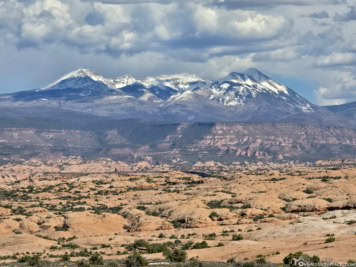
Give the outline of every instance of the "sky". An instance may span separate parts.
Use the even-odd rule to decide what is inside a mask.
[[[311,101],[320,105],[342,104],[356,100],[356,0],[0,0],[0,94],[43,87],[67,73],[79,68],[88,68],[107,77],[116,77],[127,74],[140,78],[162,74],[184,73],[193,73],[205,79],[220,78],[234,71],[241,72],[250,67],[256,68],[278,81],[286,85]]]

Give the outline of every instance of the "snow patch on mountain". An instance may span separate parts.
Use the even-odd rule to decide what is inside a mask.
[[[41,89],[50,89],[55,88],[56,90],[56,85],[57,85],[63,81],[68,80],[70,80],[76,78],[81,78],[88,77],[93,80],[99,82],[103,82],[101,83],[107,84],[107,79],[102,76],[102,75],[94,73],[92,70],[88,69],[80,69],[73,71],[65,75],[59,79],[43,88]],[[67,85],[70,86],[70,84]]]
[[[165,75],[161,75],[154,77],[148,77],[137,81],[147,87],[158,86],[163,86],[172,88],[178,91],[186,90],[191,89],[199,83],[205,83],[205,81],[199,77],[193,74],[182,73],[182,74]]]
[[[115,79],[112,79],[112,85],[108,87],[117,89],[122,88],[126,86],[134,84],[137,80],[131,76],[129,75],[125,75]]]
[[[310,112],[314,111],[312,105],[306,100],[287,87],[275,81],[266,75],[256,69],[252,68],[242,73],[232,72],[225,77],[214,81],[206,81],[196,75],[184,73],[168,75],[162,75],[137,79],[129,75],[125,75],[117,78],[106,78],[88,69],[79,69],[64,76],[45,87],[41,90],[49,89],[82,88],[94,89],[100,91],[108,88],[113,90],[106,93],[112,100],[116,93],[123,96],[128,95],[144,102],[148,105],[158,103],[165,106],[169,106],[180,103],[192,105],[216,104],[228,107],[243,108],[245,104],[262,105],[266,103],[274,103],[271,105],[278,105],[293,112]],[[87,92],[82,92],[83,96]]]

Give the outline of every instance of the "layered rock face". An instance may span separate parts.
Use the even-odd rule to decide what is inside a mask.
[[[232,162],[239,161],[287,161],[291,160],[308,161],[335,158],[350,158],[356,156],[356,131],[352,129],[332,127],[322,127],[311,125],[306,125],[271,123],[256,124],[244,123],[210,123],[188,124],[165,124],[144,123],[140,124],[129,124],[109,129],[96,130],[42,129],[5,128],[0,130],[0,146],[3,159],[8,160],[33,157],[42,158],[61,156],[77,155],[87,158],[108,157],[123,160],[128,162],[149,157],[156,161],[165,162],[175,161],[192,164],[198,161]]]

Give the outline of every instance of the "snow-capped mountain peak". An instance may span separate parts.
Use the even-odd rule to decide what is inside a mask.
[[[258,82],[261,82],[270,80],[272,79],[255,68],[250,68],[246,70],[242,73],[248,76]]]
[[[82,68],[71,72],[63,76],[59,79],[43,88],[41,89],[49,89],[54,87],[60,83],[61,82],[69,79],[82,78],[87,77],[95,81],[99,81],[104,83],[105,85],[107,82],[107,80],[101,75],[96,73],[89,69],[82,69]]]
[[[88,69],[78,69],[62,77],[41,90],[42,94],[30,96],[32,99],[41,97],[47,99],[69,99],[74,100],[89,97],[101,102],[106,108],[105,103],[110,103],[112,110],[120,110],[120,105],[134,109],[141,109],[150,112],[158,107],[160,111],[156,114],[164,114],[170,110],[175,114],[189,114],[196,108],[200,106],[206,108],[208,113],[210,108],[216,113],[223,112],[224,114],[237,113],[250,109],[262,110],[266,109],[284,111],[280,114],[292,114],[300,112],[314,112],[314,107],[308,101],[287,87],[275,81],[257,69],[251,68],[242,73],[232,72],[223,78],[210,81],[206,81],[196,75],[184,73],[178,74],[160,75],[141,79],[137,79],[129,75],[124,75],[117,78],[106,78]],[[55,92],[51,93],[53,89],[69,89]],[[24,98],[21,94],[19,98]]]
[[[179,91],[190,89],[194,85],[200,83],[204,83],[205,81],[196,75],[195,74],[181,73],[182,74],[161,75],[153,77],[147,77],[138,81],[146,87],[159,86],[169,87]]]
[[[166,75],[162,75],[156,76],[157,79],[163,81],[179,80],[180,81],[183,83],[188,83],[202,81],[204,80],[194,74],[182,73],[179,74]]]
[[[133,84],[138,81],[133,77],[131,75],[127,75],[127,74],[112,80],[112,86],[116,89],[122,88],[129,85]]]

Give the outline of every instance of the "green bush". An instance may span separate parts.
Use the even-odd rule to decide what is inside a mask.
[[[137,267],[146,266],[148,265],[148,261],[141,255],[137,253],[133,253],[135,254],[129,256],[126,261],[126,263],[125,261],[126,267]]]
[[[61,255],[61,261],[70,261],[70,255],[66,252],[65,254]]]
[[[255,263],[253,262],[247,262],[243,263],[242,267],[255,267]]]
[[[185,267],[204,267],[203,263],[198,260],[194,258],[193,258],[189,260],[190,261],[183,266]]]
[[[155,243],[151,244],[144,240],[137,240],[132,244],[130,244],[126,246],[127,250],[131,251],[135,251],[137,249],[144,250],[148,253],[150,254],[154,253],[165,252],[168,248],[169,247],[173,247],[176,245],[175,244],[171,242],[161,243]]]
[[[261,264],[266,264],[266,261],[265,256],[260,254],[261,255],[257,255],[256,258],[256,263]]]
[[[351,266],[355,266],[356,265],[356,261],[352,260],[348,260],[347,264]]]
[[[325,241],[325,243],[330,243],[335,241],[335,237],[328,237]]]
[[[87,263],[83,260],[76,262],[77,266],[78,267],[90,267],[90,264]]]
[[[168,250],[164,252],[164,256],[169,260],[172,262],[185,262],[187,257],[187,252],[181,249],[175,249],[173,250]]]
[[[104,262],[103,258],[100,254],[96,253],[90,257],[89,262],[90,264],[97,265],[104,265]]]
[[[62,244],[62,247],[65,248],[75,249],[79,248],[79,245],[72,243],[68,243],[66,244]]]
[[[227,263],[233,263],[231,264],[236,263],[236,261],[234,257],[229,259],[228,258]]]
[[[210,218],[219,217],[218,212],[217,214],[214,210],[214,212],[211,212],[209,216]]]
[[[204,241],[200,243],[199,242],[194,244],[192,248],[193,249],[202,249],[207,248],[209,247],[206,241]]]
[[[40,256],[38,253],[37,255],[29,256],[24,256],[18,259],[18,262],[21,263],[26,263],[30,266],[38,266],[40,262]]]
[[[187,250],[188,250],[193,246],[193,242],[191,241],[188,242],[182,245],[182,249]]]
[[[158,237],[159,238],[166,238],[166,236],[162,233],[160,233]]]
[[[56,226],[54,227],[55,231],[68,231],[69,227],[69,226],[65,221],[62,226]]]
[[[315,192],[310,188],[308,188],[303,191],[303,192],[307,194],[312,194]]]
[[[307,263],[318,263],[320,262],[320,258],[317,256],[312,256],[312,257],[308,255],[301,252],[297,252],[295,253],[291,253],[283,259],[283,263],[286,264],[292,265],[294,260],[302,260]]]
[[[182,228],[182,223],[180,221],[176,220],[172,221],[172,223],[175,229],[176,228],[177,229]]]
[[[204,239],[207,240],[215,240],[217,235],[215,233],[211,233],[207,235],[204,235]]]
[[[238,241],[243,240],[243,236],[240,234],[236,235],[238,234],[234,234],[232,237],[232,241]]]

